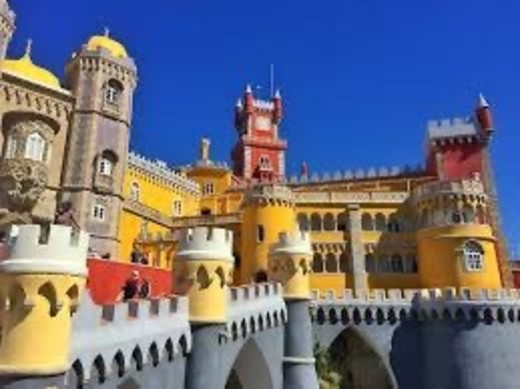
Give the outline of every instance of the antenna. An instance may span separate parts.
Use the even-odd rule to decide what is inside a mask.
[[[274,64],[271,64],[270,67],[270,97],[272,98],[274,95]]]

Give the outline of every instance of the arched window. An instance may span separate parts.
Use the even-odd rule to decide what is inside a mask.
[[[132,201],[139,202],[140,200],[140,188],[138,183],[136,182],[132,182],[130,188],[130,198]]]
[[[410,254],[406,256],[406,258],[404,266],[404,271],[407,273],[417,273],[418,269],[416,256],[414,254]]]
[[[375,273],[377,272],[376,263],[373,255],[371,254],[366,254],[365,257],[365,266],[367,273]]]
[[[303,213],[299,213],[297,217],[299,227],[300,231],[308,231],[309,229],[309,220],[307,215]]]
[[[393,215],[390,215],[388,223],[388,231],[391,232],[399,232],[401,231],[401,227],[399,222],[395,214],[391,214]]]
[[[343,212],[339,214],[337,218],[337,227],[338,231],[342,231],[344,232],[348,231],[348,226],[349,222],[348,218],[348,214],[347,212]]]
[[[476,272],[482,270],[484,265],[484,251],[481,245],[474,241],[467,241],[463,247],[463,253],[465,266],[467,271]]]
[[[212,183],[205,183],[203,186],[203,191],[202,189],[203,195],[210,195],[214,193],[214,184]]]
[[[471,224],[475,223],[476,219],[476,215],[474,209],[469,205],[465,205],[462,212],[463,222],[466,223]]]
[[[345,273],[350,273],[351,271],[351,266],[350,257],[347,252],[342,252],[340,256],[339,262],[340,272]]]
[[[314,213],[311,215],[311,230],[314,231],[321,231],[322,229],[322,223],[320,214]]]
[[[176,216],[181,216],[182,214],[182,201],[178,200],[175,200],[173,203],[173,215]]]
[[[9,135],[6,145],[4,156],[4,158],[14,158],[16,155],[17,150],[18,146],[17,137],[16,139],[13,135]]]
[[[383,232],[387,230],[386,221],[386,217],[382,213],[378,213],[375,217],[375,227],[376,231]]]
[[[404,268],[402,258],[400,255],[396,254],[392,256],[391,261],[391,271],[394,273],[402,273],[404,272]]]
[[[315,253],[313,257],[313,262],[312,264],[313,272],[318,273],[322,273],[324,270],[324,265],[322,255],[319,253]]]
[[[121,83],[116,80],[112,79],[107,82],[105,89],[105,102],[111,105],[119,105],[121,98],[123,87]]]
[[[338,262],[336,256],[332,253],[328,253],[326,256],[325,268],[328,273],[337,273],[338,271]]]
[[[384,273],[389,273],[392,271],[391,260],[388,256],[384,255],[379,256],[378,261],[377,268],[379,272]]]
[[[460,224],[462,221],[462,217],[460,212],[458,211],[453,211],[451,215],[451,222],[454,224]]]
[[[269,156],[265,155],[261,155],[260,158],[259,163],[261,168],[267,169],[271,167],[271,162]]]
[[[374,225],[372,216],[368,213],[363,213],[361,222],[362,226],[362,230],[366,231],[370,231],[374,230]]]
[[[323,224],[323,229],[326,231],[334,231],[336,226],[335,224],[334,215],[331,213],[326,213],[324,217]]]
[[[207,208],[202,208],[201,211],[201,215],[204,216],[208,216],[212,214],[211,209]]]
[[[27,138],[25,152],[25,158],[36,161],[43,162],[46,143],[44,138],[37,132],[32,132]]]

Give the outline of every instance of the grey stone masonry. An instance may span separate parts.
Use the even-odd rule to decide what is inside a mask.
[[[353,275],[354,289],[357,290],[367,289],[368,286],[367,281],[367,274],[365,264],[365,257],[361,234],[361,214],[359,205],[348,205],[349,221],[350,241]]]

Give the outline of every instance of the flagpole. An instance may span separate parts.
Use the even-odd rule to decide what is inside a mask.
[[[271,99],[274,95],[274,64],[271,64],[270,67],[270,93]]]

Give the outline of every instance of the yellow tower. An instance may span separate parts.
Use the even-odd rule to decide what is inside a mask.
[[[83,290],[87,272],[86,263],[88,244],[88,235],[84,233],[73,233],[70,227],[53,225],[47,233],[43,234],[38,225],[24,225],[17,228],[16,234],[12,234],[9,244],[10,252],[8,258],[0,262],[1,339],[0,348],[0,374],[33,375],[51,375],[63,373],[69,368],[69,359],[71,324],[71,318],[77,307],[80,294]]]
[[[285,233],[280,233],[278,242],[272,245],[269,256],[269,266],[268,270],[269,278],[283,285],[285,299],[310,299],[310,275],[312,268],[312,252],[310,236],[308,232],[302,232],[300,231],[292,235]]]
[[[226,319],[226,305],[228,290],[228,284],[231,283],[234,260],[232,255],[233,239],[232,232],[221,228],[197,227],[193,229],[185,230],[179,242],[179,248],[176,258],[175,269],[177,276],[177,289],[180,294],[187,294],[189,298],[190,321],[194,324],[213,323],[224,323]]]
[[[417,234],[419,275],[421,286],[426,288],[445,287],[498,288],[502,286],[499,271],[495,245],[496,241],[492,229],[488,223],[486,204],[488,199],[480,180],[477,176],[473,179],[428,183],[415,189],[413,197],[418,215],[418,230]]]
[[[241,251],[242,265],[240,271],[240,278],[242,283],[249,283],[261,273],[267,273],[268,258],[270,246],[278,241],[279,233],[287,231],[294,231],[296,226],[296,219],[293,194],[289,188],[281,185],[271,184],[256,186],[245,194],[243,205],[243,216],[241,230]]]

